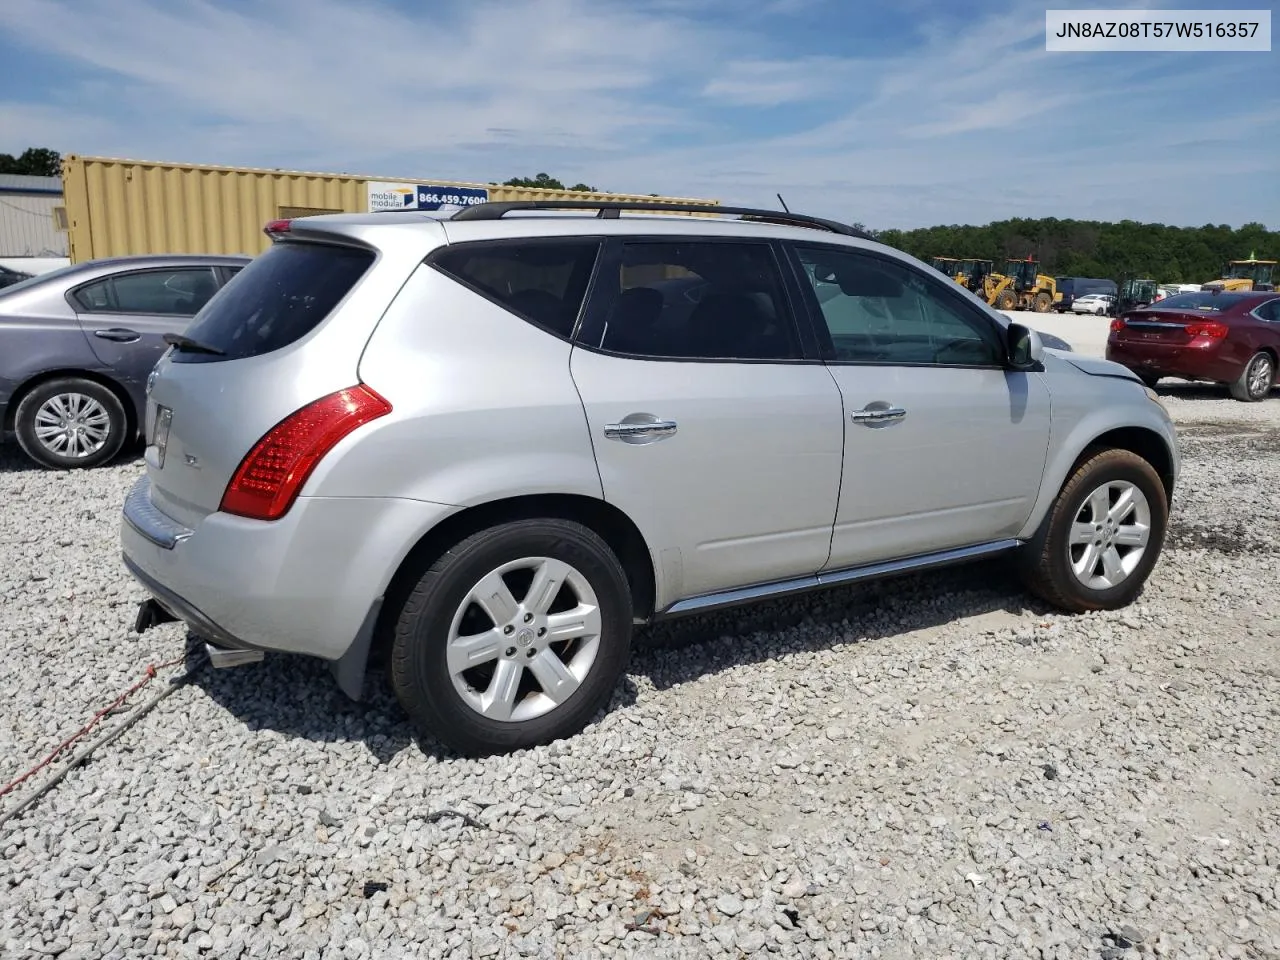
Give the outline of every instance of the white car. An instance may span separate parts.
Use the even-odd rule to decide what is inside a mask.
[[[1106,314],[1114,302],[1114,296],[1103,294],[1090,294],[1073,299],[1071,310],[1076,313],[1092,314],[1101,316]]]

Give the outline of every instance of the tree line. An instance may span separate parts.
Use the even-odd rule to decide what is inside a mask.
[[[1268,230],[1263,223],[1251,222],[1238,227],[1208,224],[1200,227],[1181,227],[1131,221],[1108,222],[1050,218],[1030,219],[1023,218],[998,221],[983,225],[942,225],[910,230],[872,230],[857,224],[880,241],[922,259],[943,256],[1001,261],[1007,258],[1037,258],[1044,274],[1120,279],[1128,275],[1174,283],[1201,283],[1217,277],[1227,260],[1255,257],[1280,261],[1280,231]],[[61,157],[54,149],[32,147],[17,156],[0,152],[0,173],[60,176]],[[566,189],[562,181],[542,171],[531,177],[512,177],[503,186]],[[597,188],[579,181],[568,190],[598,193]]]
[[[889,229],[875,232],[878,240],[924,260],[936,256],[995,260],[1032,257],[1039,259],[1041,272],[1053,276],[1074,276],[1119,279],[1128,275],[1172,283],[1201,283],[1217,278],[1227,260],[1251,258],[1280,260],[1280,231],[1269,230],[1262,223],[1250,222],[1238,228],[1209,224],[1199,227],[1180,227],[1131,221],[1109,222],[1045,218],[1002,220],[982,226],[947,225],[910,230]]]

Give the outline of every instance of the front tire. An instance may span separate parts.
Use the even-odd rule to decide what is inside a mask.
[[[118,454],[125,442],[128,422],[124,408],[118,397],[107,387],[95,381],[77,377],[69,377],[49,381],[36,387],[21,400],[15,413],[15,428],[19,444],[28,457],[45,468],[61,470],[93,468],[108,462]]]
[[[1270,393],[1275,381],[1275,364],[1270,354],[1260,350],[1247,363],[1239,378],[1229,385],[1231,396],[1237,400],[1244,402],[1257,402],[1266,398]]]
[[[576,735],[608,700],[627,662],[632,634],[632,600],[626,574],[611,548],[590,529],[569,520],[519,520],[478,532],[459,543],[434,562],[407,597],[395,625],[391,664],[392,687],[415,726],[464,754],[476,756],[527,748]]]
[[[1164,541],[1168,520],[1168,502],[1165,488],[1152,465],[1127,449],[1106,449],[1093,454],[1079,466],[1064,485],[1036,535],[1026,545],[1020,558],[1021,575],[1030,591],[1056,607],[1076,613],[1125,607],[1137,597],[1157,560]]]
[[[1016,297],[1012,292],[1004,291],[996,298],[995,307],[1000,310],[1005,311],[1013,311],[1017,309],[1018,305]]]

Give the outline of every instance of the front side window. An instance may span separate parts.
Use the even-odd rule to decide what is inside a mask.
[[[617,296],[609,311],[600,344],[603,349],[636,356],[672,359],[741,360],[786,360],[800,358],[801,351],[787,304],[776,258],[768,243],[695,241],[633,241],[622,243],[621,261],[616,278]]]
[[[836,361],[886,364],[988,366],[1000,365],[1000,346],[991,325],[916,271],[904,265],[854,250],[799,246],[797,251],[804,273],[813,290],[832,342]]]
[[[600,246],[598,240],[566,239],[464,244],[444,249],[430,261],[438,269],[503,307],[540,327],[566,339],[571,336],[582,304]]]
[[[217,282],[212,268],[183,268],[177,269],[153,270],[119,275],[102,279],[79,288],[73,296],[82,311],[92,313],[115,313],[178,316],[194,316],[217,291]]]

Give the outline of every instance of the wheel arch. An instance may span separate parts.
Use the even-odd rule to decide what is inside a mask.
[[[1104,449],[1122,449],[1133,453],[1150,463],[1159,476],[1168,501],[1171,505],[1179,467],[1179,457],[1170,440],[1157,427],[1138,424],[1107,424],[1103,421],[1079,426],[1074,439],[1047,462],[1043,483],[1034,508],[1018,538],[1025,540],[1034,535],[1067,481],[1084,462]]]
[[[526,519],[558,519],[575,521],[589,528],[603,539],[616,554],[627,576],[636,618],[645,619],[652,615],[656,601],[656,574],[650,549],[640,530],[624,512],[603,500],[577,494],[536,494],[494,500],[468,507],[452,514],[422,535],[406,554],[389,581],[373,630],[371,655],[384,653],[388,649],[394,622],[408,594],[424,572],[450,547],[476,532],[503,523]]]
[[[76,378],[96,383],[111,391],[121,403],[126,417],[126,436],[136,439],[139,435],[141,427],[139,415],[133,400],[128,391],[118,380],[102,372],[73,367],[48,370],[30,377],[17,387],[9,399],[4,411],[3,433],[8,434],[15,430],[17,409],[24,398],[43,384],[60,379]]]

